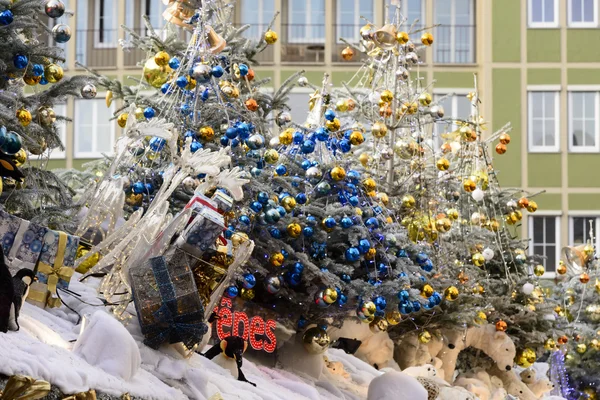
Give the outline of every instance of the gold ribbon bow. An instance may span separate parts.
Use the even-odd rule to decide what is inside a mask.
[[[35,400],[44,398],[51,390],[51,384],[42,380],[36,380],[31,377],[18,375],[10,377],[3,392],[0,396],[1,400]]]
[[[82,392],[71,395],[68,396],[63,398],[63,400],[96,400],[96,393],[93,389],[86,392]]]
[[[57,250],[54,261],[54,266],[51,266],[43,262],[39,262],[38,267],[38,272],[48,276],[47,285],[48,285],[48,289],[52,295],[50,299],[48,299],[48,305],[51,307],[56,307],[60,306],[60,301],[57,297],[57,285],[60,279],[62,279],[68,282],[74,273],[74,268],[63,267],[67,238],[67,234],[63,232],[58,232],[59,236]]]

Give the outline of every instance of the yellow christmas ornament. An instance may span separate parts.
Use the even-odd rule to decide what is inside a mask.
[[[426,344],[430,342],[432,338],[432,335],[427,330],[423,330],[423,331],[419,333],[418,338],[419,342],[423,344]]]
[[[366,317],[369,317],[374,315],[376,311],[376,307],[374,303],[371,301],[366,301],[368,302],[363,302],[361,307],[360,310]]]
[[[407,43],[409,41],[409,37],[408,33],[404,31],[397,32],[396,39],[398,42],[399,43],[403,45]]]
[[[449,286],[445,291],[445,299],[449,301],[453,301],[457,299],[459,295],[459,290],[454,286]]]
[[[352,145],[359,145],[363,143],[364,141],[364,137],[362,133],[362,132],[357,131],[353,131],[350,135],[350,137],[349,139]]]
[[[63,68],[60,66],[56,64],[49,64],[49,65],[45,67],[44,75],[46,79],[49,83],[54,83],[58,82],[63,79],[64,73]]]
[[[292,128],[287,128],[287,129],[280,133],[279,136],[279,143],[283,145],[288,145],[292,144],[293,138],[294,129]]]
[[[478,252],[472,255],[472,261],[474,265],[478,267],[482,267],[485,263],[485,257],[480,253]]]
[[[212,127],[208,126],[203,126],[205,127],[201,127],[199,131],[199,135],[202,140],[209,141],[213,139],[215,134],[214,130]]]
[[[337,291],[333,288],[326,288],[323,292],[323,297],[324,301],[328,304],[332,304],[337,301],[337,295],[338,297]]]
[[[164,66],[159,66],[156,62],[154,57],[148,59],[144,65],[143,70],[144,79],[145,79],[147,83],[156,88],[160,88],[163,84],[167,82],[172,71],[168,64]]]
[[[278,34],[275,31],[271,30],[267,30],[269,31],[265,32],[265,42],[270,45],[271,45],[277,42],[278,38]]]
[[[477,323],[479,325],[487,324],[487,316],[484,312],[480,311],[479,311],[476,316],[475,319],[475,323]]]
[[[380,97],[383,102],[388,103],[392,102],[393,98],[393,94],[389,89],[388,91],[387,89],[382,91]]]
[[[145,120],[144,111],[141,107],[137,107],[134,112],[135,117],[137,121]]]
[[[375,259],[376,253],[376,249],[374,248],[370,248],[365,255],[365,259],[367,260],[371,260]]]
[[[433,287],[431,285],[427,284],[425,284],[422,289],[420,294],[421,294],[422,297],[427,298],[428,298],[433,295],[434,291]]]
[[[95,252],[77,266],[76,271],[82,274],[86,273],[99,262],[100,256],[98,252]],[[89,250],[83,246],[79,246],[77,250],[76,256],[78,259],[88,254]]]
[[[433,36],[431,33],[427,32],[425,33],[423,33],[421,37],[421,42],[426,46],[430,46],[433,44],[434,40]]]
[[[113,98],[113,92],[109,90],[106,92],[105,99],[105,103],[107,108],[111,106]]]
[[[582,354],[584,354],[587,350],[587,345],[584,343],[579,343],[576,345],[576,349],[577,353]]]
[[[31,113],[27,110],[23,108],[22,108],[18,110],[17,109],[16,116],[18,120],[22,126],[27,126],[31,123],[32,119]]]
[[[346,175],[346,174],[345,170],[341,167],[335,167],[331,169],[330,174],[331,178],[335,181],[339,181],[344,179]]]
[[[368,191],[372,191],[376,189],[377,185],[375,181],[372,178],[368,178],[364,180],[363,183],[364,188]]]
[[[432,102],[432,95],[426,92],[422,92],[419,96],[419,103],[423,106],[429,106]]]
[[[16,168],[17,167],[19,167],[26,163],[27,159],[27,155],[26,151],[22,148],[13,156],[14,158]]]
[[[534,350],[530,348],[526,348],[518,351],[516,356],[515,361],[520,367],[527,368],[534,364],[537,358]]]
[[[372,133],[375,138],[382,138],[386,136],[387,132],[387,126],[382,122],[378,122],[374,123],[371,129]]]
[[[591,350],[596,350],[596,351],[600,350],[600,342],[598,339],[594,339],[590,341],[589,348],[593,349]]]
[[[415,198],[411,195],[404,195],[401,200],[402,204],[402,206],[406,208],[410,208],[414,207],[416,203]]]
[[[470,178],[463,180],[463,187],[466,192],[473,192],[476,188],[476,183],[472,180]]]
[[[437,160],[436,165],[437,169],[441,171],[446,171],[449,169],[450,163],[446,158],[441,158]]]
[[[338,100],[336,103],[336,109],[337,111],[344,112],[348,110],[348,105],[347,101],[343,100]]]
[[[242,299],[247,300],[245,301],[250,301],[254,299],[255,295],[254,289],[249,289],[241,288],[241,295]]]
[[[394,326],[400,323],[402,318],[400,312],[395,310],[394,311],[390,311],[386,312],[385,317],[389,325]]]
[[[128,118],[128,113],[123,113],[118,116],[117,121],[118,125],[122,128],[125,128]]]
[[[268,163],[269,164],[275,164],[279,159],[279,153],[274,149],[268,149],[264,154],[264,161]]]
[[[542,276],[545,272],[545,269],[543,265],[538,264],[538,265],[535,266],[533,270],[534,275],[538,276],[538,277]]]
[[[32,86],[36,85],[37,84],[41,81],[42,77],[40,74],[40,76],[30,75],[25,75],[24,77],[23,75],[23,80],[27,85]]]
[[[296,207],[297,203],[294,197],[291,196],[287,196],[282,199],[281,204],[287,212],[290,212]]]
[[[367,153],[363,153],[359,156],[359,160],[360,162],[363,166],[367,166],[370,161],[371,161],[371,157]]]
[[[547,350],[555,350],[556,348],[556,343],[554,339],[550,338],[546,340],[544,344],[544,348]]]
[[[451,219],[453,220],[457,220],[459,217],[459,213],[457,209],[451,208],[446,211],[447,216]]]
[[[334,132],[338,131],[341,125],[340,121],[338,118],[334,118],[334,119],[330,121],[328,120],[325,125],[328,130],[332,132]]]
[[[302,229],[300,225],[296,223],[292,223],[288,225],[286,229],[289,236],[293,238],[295,238],[299,237],[302,231]]]
[[[534,213],[538,208],[537,202],[530,200],[528,205],[527,207],[527,211]]]
[[[154,56],[154,60],[157,65],[161,67],[167,66],[169,62],[170,58],[169,54],[168,53],[164,51],[160,51]]]
[[[282,253],[274,253],[270,258],[270,262],[273,266],[278,267],[282,266],[285,258],[284,257]]]

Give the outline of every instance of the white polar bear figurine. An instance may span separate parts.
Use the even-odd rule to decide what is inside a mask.
[[[426,389],[420,384],[418,380],[404,373],[396,371],[389,371],[373,379],[369,385],[367,400],[387,400],[391,399],[402,400],[428,400],[428,394]]]

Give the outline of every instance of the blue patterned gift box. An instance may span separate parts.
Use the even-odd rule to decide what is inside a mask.
[[[21,219],[10,214],[3,210],[0,210],[0,238],[2,245],[4,254],[7,255],[12,247],[16,236],[22,221]]]
[[[43,245],[44,239],[48,229],[39,225],[25,220],[19,219],[21,223],[14,237],[14,242],[7,254],[8,263],[14,271],[23,268],[34,269],[40,257]]]

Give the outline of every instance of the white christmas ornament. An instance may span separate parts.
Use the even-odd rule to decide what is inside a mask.
[[[487,262],[493,259],[495,254],[493,250],[490,248],[485,248],[482,253],[482,254]]]
[[[522,292],[527,295],[531,294],[532,293],[534,289],[534,285],[530,283],[525,283],[522,288]]]
[[[279,143],[279,138],[278,136],[274,136],[274,137],[270,139],[269,143],[271,147],[275,147],[279,146],[280,142]]]
[[[482,201],[484,197],[484,193],[481,189],[477,188],[472,193],[472,197],[475,201],[480,202]]]

